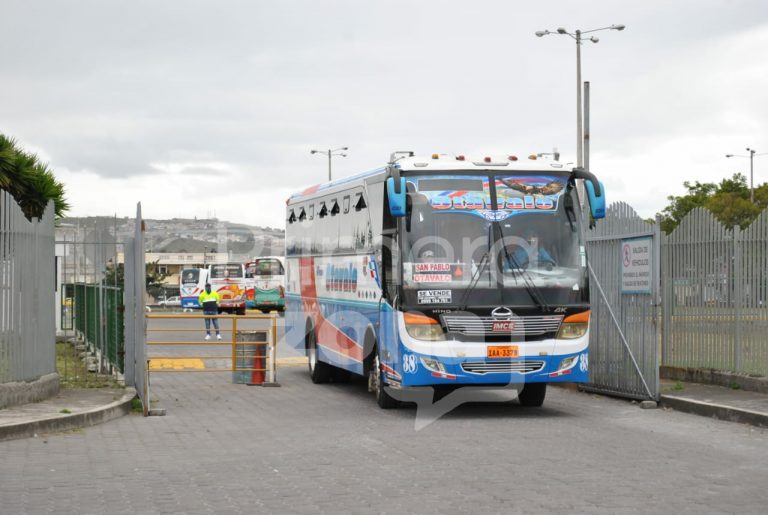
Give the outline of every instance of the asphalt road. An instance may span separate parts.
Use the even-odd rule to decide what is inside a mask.
[[[153,396],[167,411],[166,417],[129,416],[76,432],[0,443],[0,513],[436,513],[457,512],[519,513],[686,513],[764,513],[768,497],[768,431],[666,410],[642,410],[628,401],[551,388],[543,408],[523,408],[514,401],[465,403],[431,420],[429,405],[389,411],[379,409],[364,383],[313,385],[304,367],[279,368],[280,389],[231,384],[229,374],[159,374],[153,378]],[[499,394],[488,395],[487,401],[499,400]]]

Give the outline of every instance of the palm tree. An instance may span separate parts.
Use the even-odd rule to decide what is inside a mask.
[[[20,206],[25,216],[30,220],[34,218],[41,218],[49,201],[53,200],[56,217],[60,217],[70,208],[65,199],[63,184],[56,180],[48,165],[40,162],[37,156],[21,150],[13,139],[0,133],[0,188],[9,192]]]

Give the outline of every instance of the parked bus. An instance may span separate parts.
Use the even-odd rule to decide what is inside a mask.
[[[366,376],[381,408],[395,408],[407,389],[419,387],[453,388],[470,385],[513,385],[522,405],[541,406],[549,382],[586,382],[588,377],[589,285],[582,211],[575,184],[583,178],[593,220],[605,215],[604,190],[593,174],[580,168],[568,169],[558,161],[520,160],[513,156],[472,160],[459,156],[416,157],[411,153],[395,153],[386,167],[311,188],[288,198],[286,218],[286,337],[292,346],[305,349],[313,383],[344,379],[351,373]]]
[[[274,256],[256,258],[252,261],[245,263],[246,287],[246,307],[267,311],[275,309],[282,311],[285,307],[285,272],[282,258]]]
[[[181,306],[184,309],[197,309],[200,307],[198,301],[199,296],[204,289],[204,286],[208,279],[208,270],[203,268],[185,268],[181,270],[179,290],[180,288]]]
[[[217,291],[220,296],[220,312],[224,312],[234,314],[244,315],[246,307],[245,300],[246,285],[245,280],[245,266],[241,263],[219,263],[209,265],[209,281],[213,290]]]

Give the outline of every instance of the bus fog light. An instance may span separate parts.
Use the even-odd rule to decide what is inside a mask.
[[[577,359],[578,361],[578,356],[572,356],[562,360],[558,368],[558,371],[571,368],[571,367],[575,366]]]
[[[433,359],[421,357],[420,359],[423,365],[428,369],[432,371],[437,372],[445,373],[446,371],[444,364],[441,361]]]

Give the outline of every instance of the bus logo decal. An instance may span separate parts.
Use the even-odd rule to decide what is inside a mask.
[[[501,321],[494,321],[492,325],[492,332],[512,332],[515,328],[515,322],[511,320],[505,320]]]

